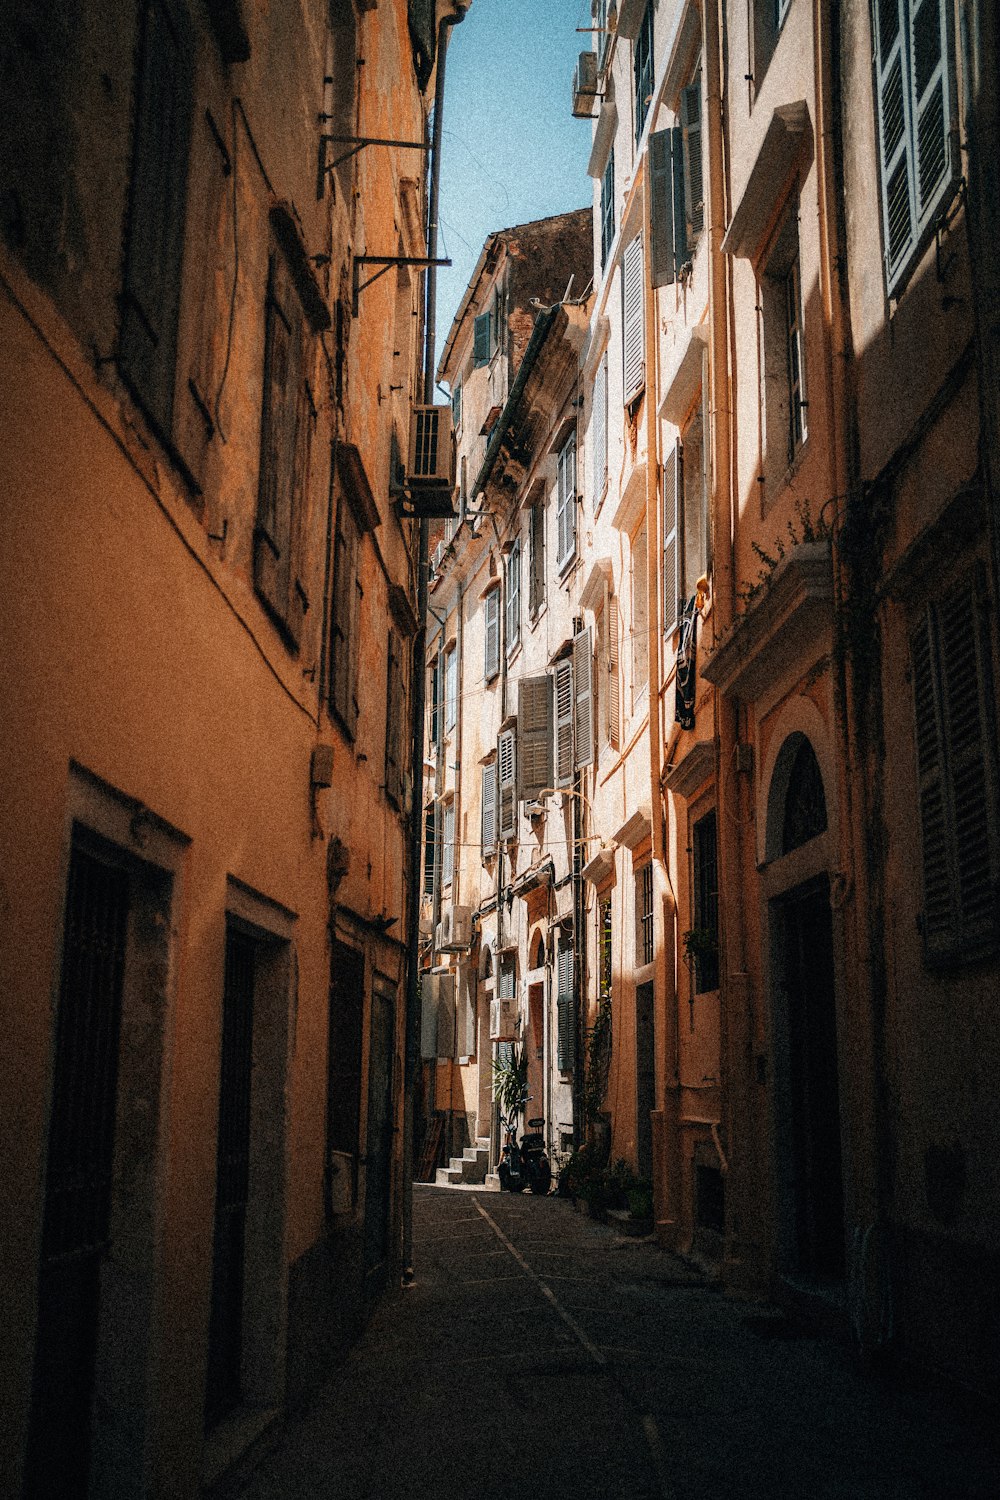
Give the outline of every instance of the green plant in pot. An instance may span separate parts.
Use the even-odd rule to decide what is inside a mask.
[[[492,1093],[503,1115],[514,1120],[524,1107],[527,1094],[528,1061],[527,1050],[523,1045],[519,1050],[515,1042],[508,1056],[500,1056],[494,1059],[492,1067]]]
[[[653,1194],[652,1185],[648,1180],[637,1178],[632,1186],[626,1190],[626,1197],[628,1209],[632,1218],[638,1220],[651,1220],[653,1216]]]
[[[682,933],[682,941],[684,953],[684,960],[690,971],[697,976],[705,967],[710,967],[716,962],[718,955],[718,942],[716,934],[711,929],[696,927]]]

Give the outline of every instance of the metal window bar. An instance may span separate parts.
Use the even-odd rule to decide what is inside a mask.
[[[637,958],[639,965],[647,965],[653,961],[653,931],[652,864],[647,864],[636,874],[637,922]]]

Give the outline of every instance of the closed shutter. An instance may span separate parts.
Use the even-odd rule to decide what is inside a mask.
[[[691,83],[683,89],[681,101],[681,121],[684,139],[684,146],[688,223],[691,239],[701,233],[704,223],[703,150],[701,119],[701,78],[699,73]]]
[[[484,858],[495,849],[497,838],[497,769],[495,761],[482,768],[481,789],[481,800],[482,808],[481,831],[482,853]]]
[[[455,809],[454,802],[449,802],[444,805],[443,814],[442,856],[441,864],[442,876],[442,886],[450,885],[453,881],[454,869],[454,856],[455,850],[454,841]]]
[[[533,507],[530,514],[529,611],[533,619],[538,613],[545,598],[545,526],[546,510],[543,502],[539,501]]]
[[[679,502],[682,492],[682,446],[677,443],[664,466],[662,475],[663,589],[663,629],[669,633],[677,624],[681,589],[680,574]]]
[[[386,716],[385,755],[385,788],[387,796],[399,807],[402,794],[402,770],[400,748],[400,727],[405,710],[402,700],[402,682],[399,657],[399,641],[396,631],[390,628],[388,638]]]
[[[475,1056],[477,1049],[477,977],[475,969],[472,965],[465,965],[459,980],[461,1001],[458,1046],[459,1055],[467,1057]]]
[[[642,390],[645,378],[644,349],[643,247],[641,235],[635,237],[625,249],[622,265],[623,363],[623,401],[627,406]]]
[[[555,737],[556,745],[555,786],[560,787],[571,785],[573,778],[573,746],[574,724],[573,667],[571,658],[565,658],[557,663],[555,670]]]
[[[184,7],[161,0],[148,0],[143,7],[143,30],[139,72],[118,362],[123,376],[162,435],[171,435],[192,97],[192,63],[190,31]]]
[[[620,748],[621,739],[620,678],[619,611],[617,598],[613,597],[608,602],[608,729],[610,745],[615,749]]]
[[[460,427],[462,414],[462,386],[460,382],[456,382],[451,394],[452,417],[453,425],[456,430]]]
[[[501,732],[498,742],[498,777],[499,833],[500,839],[510,839],[516,837],[517,827],[516,774],[516,746],[514,729],[508,729]]]
[[[557,1067],[562,1072],[570,1072],[574,1069],[576,1048],[573,995],[573,949],[571,945],[560,944],[558,949],[557,968]]]
[[[649,661],[648,638],[648,583],[647,560],[647,528],[644,521],[632,541],[632,644],[633,696],[642,690],[648,681]]]
[[[358,575],[358,536],[356,524],[343,494],[338,505],[335,539],[334,592],[331,627],[330,705],[350,734],[354,734],[357,719],[356,672],[357,626],[361,593]]]
[[[452,1059],[456,1053],[455,979],[451,973],[443,973],[438,976],[437,1025],[436,1052],[438,1059]]]
[[[593,397],[593,501],[595,513],[603,495],[607,477],[607,429],[608,411],[607,356],[605,352],[596,372]]]
[[[672,144],[672,132],[668,129],[652,133],[649,142],[651,209],[651,280],[654,287],[672,284],[675,279],[673,218],[674,204]]]
[[[518,768],[519,772],[518,801],[534,800],[553,786],[553,687],[551,674],[545,673],[535,677],[521,678],[518,683]]]
[[[614,149],[614,148],[610,152],[602,179],[601,194],[601,260],[602,270],[606,263],[608,254],[614,238],[615,228]]]
[[[420,1036],[421,1060],[432,1061],[437,1057],[438,1008],[439,994],[439,975],[424,970],[421,975],[421,1031]]]
[[[475,369],[488,364],[490,359],[492,334],[492,317],[489,311],[476,317],[474,323],[473,362]]]
[[[593,637],[591,629],[587,628],[575,637],[573,643],[573,681],[575,688],[574,722],[575,734],[575,761],[578,768],[592,764],[594,759]]]
[[[487,682],[498,674],[500,665],[500,591],[498,587],[489,590],[484,599],[485,657],[485,675]]]

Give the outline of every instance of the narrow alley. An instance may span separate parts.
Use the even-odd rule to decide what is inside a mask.
[[[423,1187],[416,1189],[414,1213],[417,1278],[413,1287],[384,1301],[352,1355],[305,1412],[289,1422],[281,1440],[240,1493],[242,1500],[426,1497],[495,1500],[531,1493],[538,1500],[594,1496],[610,1500],[801,1500],[905,1500],[989,1497],[996,1495],[996,1458],[982,1434],[936,1390],[909,1389],[860,1371],[845,1346],[818,1339],[768,1305],[725,1296],[681,1258],[575,1213],[569,1200]]]

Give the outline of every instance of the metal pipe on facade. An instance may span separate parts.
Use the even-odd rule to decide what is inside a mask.
[[[426,635],[428,524],[423,518],[418,522],[417,625],[412,654],[412,738],[409,885],[407,893],[407,972],[405,1028],[402,1171],[403,1182],[402,1245],[402,1284],[412,1285],[414,1135],[415,1127],[414,1087],[419,1060],[420,1015],[420,941],[419,937],[420,877],[423,831],[423,769],[426,665],[424,659]],[[437,256],[438,211],[446,51],[449,31],[466,17],[464,6],[442,17],[438,26],[434,112],[428,208],[427,247],[429,261]],[[423,388],[424,402],[433,401],[434,319],[436,312],[436,269],[431,263],[426,270]]]

